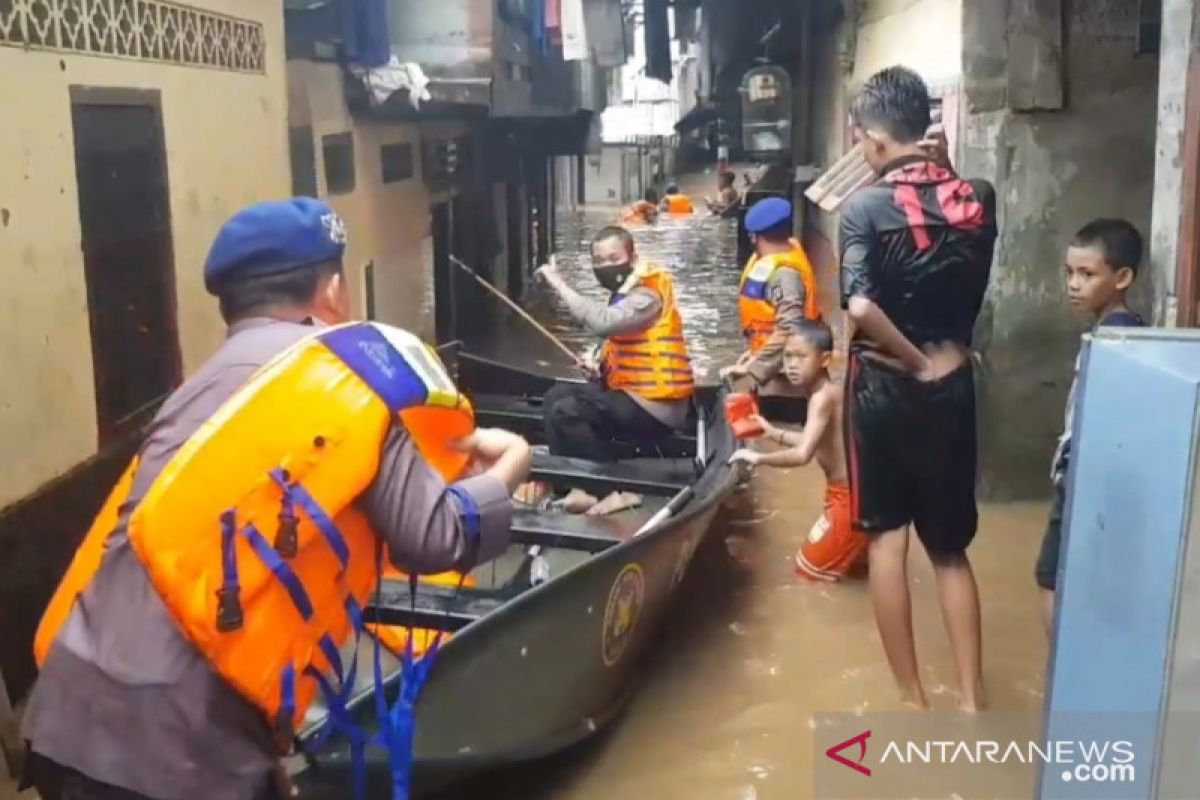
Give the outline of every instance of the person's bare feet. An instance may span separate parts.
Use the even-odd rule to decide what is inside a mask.
[[[591,508],[586,513],[590,516],[601,516],[619,512],[625,510],[639,507],[642,503],[641,496],[633,493],[617,491],[612,493]]]
[[[572,490],[558,503],[563,510],[573,514],[581,514],[588,513],[596,506],[598,502],[597,498],[580,489],[577,488]]]
[[[959,711],[966,713],[978,713],[987,709],[986,695],[984,690],[982,677],[977,682],[972,692],[963,694],[960,698],[959,705]]]
[[[921,711],[928,711],[930,708],[928,701],[921,686],[916,688],[908,690],[901,690],[901,703],[904,708],[908,710]]]

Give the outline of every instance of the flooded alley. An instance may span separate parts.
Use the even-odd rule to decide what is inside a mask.
[[[822,509],[823,478],[816,467],[788,470],[763,470],[726,505],[696,556],[628,708],[602,736],[550,761],[516,768],[440,798],[606,800],[617,796],[668,800],[802,800],[813,796],[813,714],[900,710],[876,630],[865,579],[834,586],[803,584],[793,574],[793,555]],[[983,505],[981,531],[971,551],[982,593],[985,673],[991,709],[1036,712],[1042,707],[1046,648],[1031,571],[1046,517],[1043,503]],[[700,217],[633,230],[640,253],[673,269],[690,346],[708,380],[741,352],[735,298],[739,274],[732,223]],[[912,550],[914,622],[930,700],[937,711],[955,709],[953,669],[929,562],[915,544]],[[590,235],[614,217],[612,209],[583,211],[560,221],[559,262],[574,287],[600,297],[585,254]],[[544,286],[529,289],[527,305],[575,346],[590,344],[549,299]],[[538,357],[547,369],[558,363],[549,348]]]

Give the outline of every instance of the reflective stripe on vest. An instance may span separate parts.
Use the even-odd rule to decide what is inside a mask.
[[[635,272],[613,299],[614,305],[622,302],[634,288],[643,287],[654,291],[661,299],[662,309],[658,318],[650,328],[635,333],[611,336],[604,345],[604,361],[606,368],[606,384],[610,389],[631,391],[648,400],[672,400],[690,397],[694,392],[694,377],[691,361],[683,334],[682,321],[675,301],[673,280],[669,272],[647,264]]]
[[[804,316],[811,320],[820,320],[821,316],[813,273],[807,258],[794,239],[792,251],[763,257],[753,256],[748,262],[740,282],[738,304],[741,327],[750,352],[757,352],[770,339],[776,328],[777,309],[768,296],[770,279],[778,269],[784,268],[796,271],[801,279],[805,294]]]

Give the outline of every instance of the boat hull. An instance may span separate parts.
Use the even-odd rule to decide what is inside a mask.
[[[582,559],[466,626],[442,645],[434,667],[416,705],[414,772],[418,785],[445,784],[494,767],[542,758],[588,738],[616,716],[634,688],[636,667],[645,658],[666,611],[720,505],[737,481],[738,473],[725,464],[734,442],[722,417],[709,423],[702,439],[711,460],[687,491],[688,499],[674,515],[623,542]],[[349,755],[345,747],[325,747],[296,779],[305,797],[343,797],[350,783]],[[387,788],[385,757],[382,751],[371,754],[373,796],[377,785]],[[370,726],[374,708],[369,696],[357,698],[357,717]],[[503,378],[508,387],[520,386],[518,370]],[[719,389],[707,405],[719,409]]]

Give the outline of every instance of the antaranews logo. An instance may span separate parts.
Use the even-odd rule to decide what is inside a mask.
[[[1083,724],[1072,719],[1069,725],[1057,723],[1048,730],[1041,715],[1010,712],[991,712],[979,715],[913,714],[831,715],[815,719],[816,762],[814,776],[816,797],[845,799],[948,795],[1029,798],[1032,785],[1042,786],[1042,797],[1084,797],[1078,792],[1083,789],[1091,800],[1125,797],[1148,777],[1136,765],[1137,757],[1149,745],[1129,728],[1128,719],[1104,719]]]
[[[867,741],[871,735],[871,731],[867,730],[831,747],[825,751],[825,755],[838,763],[870,777],[872,773],[870,768],[862,766],[867,753]],[[856,761],[851,761],[841,753],[854,746],[858,747],[858,755]]]

